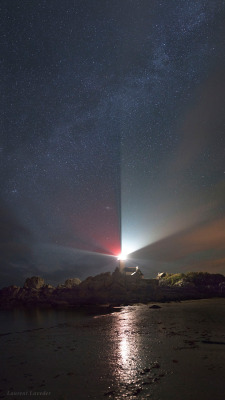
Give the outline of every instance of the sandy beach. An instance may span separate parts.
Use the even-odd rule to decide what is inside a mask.
[[[58,400],[115,399],[190,400],[224,400],[225,382],[224,378],[225,358],[225,299],[207,299],[170,303],[154,304],[158,307],[151,308],[153,304],[126,306],[111,314],[89,314],[72,310],[67,311],[43,310],[19,310],[1,312],[1,363],[0,398],[11,399],[28,399],[41,398]]]

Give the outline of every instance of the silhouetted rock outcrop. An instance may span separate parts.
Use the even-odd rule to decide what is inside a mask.
[[[75,287],[81,283],[81,280],[78,278],[71,278],[66,280],[64,285],[65,285],[66,288],[71,288]]]
[[[44,286],[45,283],[43,278],[39,277],[34,277],[36,276],[29,278],[27,278],[24,284],[24,288],[35,289],[39,289]]]
[[[12,298],[12,299],[17,297],[20,290],[20,287],[18,287],[14,285],[7,287],[2,289],[1,292],[1,298],[3,299]]]
[[[81,282],[82,281],[78,278],[70,278],[66,280],[64,284],[61,284],[56,287],[59,289],[63,289],[68,288],[70,289],[78,286]]]
[[[87,278],[82,282],[77,278],[68,279],[64,284],[55,288],[44,283],[44,279],[37,277],[27,278],[23,287],[11,286],[0,290],[0,307],[30,306],[43,306],[58,307],[73,306],[87,304],[91,305],[100,304],[129,304],[137,302],[162,301],[193,299],[216,296],[225,296],[225,279],[224,275],[201,273],[175,274],[166,274],[160,279],[144,279],[138,274],[128,276],[121,273],[117,267],[112,274],[109,272],[100,274],[96,276]]]

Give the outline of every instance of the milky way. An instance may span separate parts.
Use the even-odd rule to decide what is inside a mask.
[[[99,254],[117,255],[123,246],[127,252],[139,251],[134,257],[145,262],[145,273],[150,275],[160,268],[190,269],[199,267],[225,272],[224,264],[223,227],[217,241],[208,240],[218,235],[217,224],[224,219],[225,137],[224,133],[225,79],[225,1],[134,1],[58,0],[19,2],[11,0],[2,1],[0,7],[2,23],[1,40],[1,161],[2,227],[10,226],[2,238],[2,280],[7,281],[9,276],[23,277],[29,273],[45,273],[52,281],[75,274],[84,277],[90,272],[100,272],[114,263],[112,258],[103,258]],[[183,239],[176,248],[177,236]],[[172,240],[173,256],[170,250]],[[180,253],[180,247],[187,249]]]

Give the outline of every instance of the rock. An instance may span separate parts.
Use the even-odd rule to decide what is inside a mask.
[[[11,286],[4,288],[1,290],[1,295],[2,297],[6,297],[15,298],[20,290],[20,287],[14,286],[16,285],[11,285]]]
[[[86,304],[132,304],[142,302],[149,305],[149,309],[160,309],[161,307],[156,304],[148,304],[154,302],[177,301],[187,299],[203,298],[204,295],[218,295],[223,297],[225,293],[225,277],[221,276],[214,276],[210,277],[206,276],[207,280],[201,281],[200,289],[196,288],[193,278],[205,278],[205,274],[187,274],[188,281],[183,274],[167,274],[165,279],[134,279],[134,277],[122,274],[117,267],[112,274],[109,272],[100,274],[93,277],[89,277],[82,282],[77,278],[71,278],[66,280],[64,284],[55,288],[50,285],[46,285],[43,278],[35,276],[30,278],[27,278],[22,288],[11,286],[0,290],[0,308],[8,307],[27,306],[34,306],[38,305],[45,306],[74,306]],[[165,285],[161,285],[164,281]]]
[[[34,288],[21,288],[19,292],[18,291],[17,299],[24,304],[38,303],[39,297],[40,292],[38,289]]]
[[[183,279],[180,280],[174,283],[174,286],[184,288],[195,288],[195,284],[191,282],[186,281]]]
[[[81,289],[86,289],[94,291],[99,291],[109,287],[112,283],[112,277],[110,272],[106,272],[108,273],[103,273],[98,275],[94,277],[89,277],[84,280],[80,285]]]
[[[49,284],[45,284],[43,287],[47,289],[54,289],[54,286],[53,286]]]
[[[19,287],[12,285],[13,286],[6,287],[0,290],[0,308],[4,308],[5,307],[7,308],[13,306],[17,301],[18,294],[21,289]]]
[[[51,298],[51,296],[55,290],[56,289],[52,286],[50,285],[44,285],[44,287],[43,285],[39,291],[38,289],[40,299],[43,301],[46,299],[46,300]]]
[[[24,300],[28,295],[28,290],[24,288],[20,288],[20,289],[17,296],[18,300]]]
[[[153,305],[148,308],[153,309],[159,309],[162,307],[158,305]]]
[[[225,282],[221,282],[220,284],[219,282],[219,289],[221,293],[225,293]]]
[[[36,276],[29,278],[26,279],[26,280],[23,287],[25,288],[34,289],[38,289],[42,288],[45,284],[44,279],[40,277],[34,277]]]
[[[63,286],[66,288],[72,288],[78,286],[81,282],[82,281],[78,278],[69,278],[71,279],[67,279],[64,284]]]

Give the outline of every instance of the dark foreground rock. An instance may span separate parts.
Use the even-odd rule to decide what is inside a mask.
[[[158,305],[153,305],[148,308],[152,309],[158,309],[162,308]]]
[[[77,278],[68,279],[64,284],[60,285],[56,288],[45,283],[43,278],[37,277],[27,278],[23,287],[11,286],[0,290],[0,308],[10,308],[18,306],[26,306],[31,307],[35,306],[50,307],[62,307],[101,304],[111,304],[113,305],[154,302],[180,301],[182,300],[208,298],[213,297],[225,297],[224,285],[220,278],[215,285],[199,285],[193,282],[185,284],[166,285],[164,280],[162,283],[159,279],[142,279],[141,275],[131,276],[127,276],[120,273],[117,268],[112,274],[110,272],[101,274],[94,277],[89,277],[82,282]],[[160,308],[160,306],[155,305],[151,308]]]
[[[24,284],[24,288],[33,289],[39,289],[43,287],[45,283],[43,278],[39,277],[34,277],[36,276],[29,278],[27,278]]]

